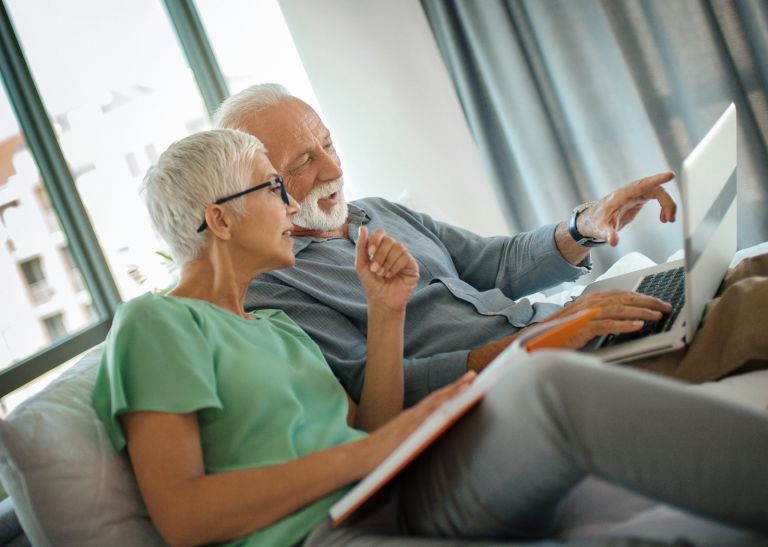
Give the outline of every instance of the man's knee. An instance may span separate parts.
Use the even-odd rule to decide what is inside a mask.
[[[540,351],[529,355],[525,361],[526,367],[526,373],[529,377],[529,381],[533,383],[546,383],[568,381],[585,370],[590,370],[596,366],[603,366],[601,362],[593,356],[573,351]]]
[[[561,391],[572,389],[579,390],[584,389],[584,383],[588,383],[588,376],[597,367],[604,367],[600,361],[592,356],[570,351],[540,351],[526,356],[518,362],[512,364],[510,370],[494,390],[499,392],[506,399],[521,403],[527,400],[535,405],[539,405],[547,399],[559,400]]]

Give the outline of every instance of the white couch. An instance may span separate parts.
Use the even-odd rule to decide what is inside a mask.
[[[0,544],[3,537],[14,545],[97,547],[105,545],[148,547],[164,545],[148,518],[125,454],[115,453],[90,403],[90,395],[102,347],[97,347],[45,389],[21,405],[5,420],[0,420],[0,478],[13,503],[18,522],[14,517],[8,500],[0,508]],[[637,537],[667,542],[682,538],[704,547],[733,547],[768,545],[768,539],[713,523],[655,503],[594,479],[587,479],[565,501],[557,538],[567,543],[592,538],[590,545],[618,545],[626,543],[611,538]],[[765,410],[768,403],[768,371],[758,371],[710,384],[691,387]],[[381,544],[416,545],[414,538],[383,538]],[[736,258],[768,251],[767,243],[740,253]],[[474,545],[467,542],[427,541],[425,545]],[[578,287],[568,286],[566,291],[553,297],[562,299],[579,291]],[[640,265],[634,256],[631,268]],[[19,533],[19,521],[26,535]],[[615,268],[615,274],[627,268]]]

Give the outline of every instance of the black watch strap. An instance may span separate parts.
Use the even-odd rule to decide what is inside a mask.
[[[607,242],[605,241],[597,240],[583,236],[577,229],[577,221],[578,215],[586,209],[588,205],[584,206],[581,206],[574,208],[570,216],[568,224],[568,231],[572,238],[579,244],[586,247],[595,247],[603,245]]]

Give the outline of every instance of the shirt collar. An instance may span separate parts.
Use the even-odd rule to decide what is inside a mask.
[[[354,242],[357,240],[357,232],[360,225],[367,225],[373,218],[361,207],[351,203],[347,203],[349,224],[348,229],[349,238]],[[334,238],[320,238],[309,236],[294,236],[293,253],[297,255],[312,243],[326,241]]]

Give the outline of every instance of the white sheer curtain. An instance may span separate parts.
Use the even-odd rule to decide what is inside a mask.
[[[566,217],[573,205],[600,197],[628,181],[666,169],[679,170],[682,160],[732,100],[739,111],[739,248],[768,239],[768,3],[764,0],[621,0],[421,0],[453,80],[474,135],[506,209],[512,230],[528,229]],[[635,249],[660,262],[681,246],[680,225],[655,227],[658,207],[649,207],[624,235],[618,251],[600,251],[605,260]]]

